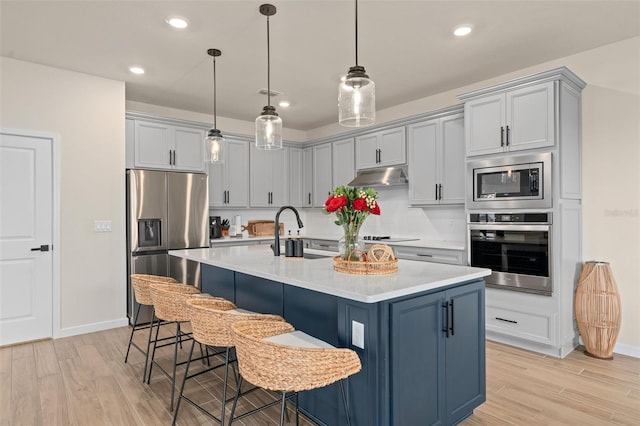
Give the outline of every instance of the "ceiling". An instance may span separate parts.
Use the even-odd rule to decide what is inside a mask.
[[[0,1],[0,55],[126,82],[126,99],[209,114],[213,113],[212,62],[205,50],[218,47],[223,53],[217,61],[217,116],[253,121],[266,103],[266,96],[257,93],[267,86],[266,20],[258,11],[261,0],[205,1]],[[377,110],[431,95],[617,41],[640,35],[640,1],[495,1],[359,0],[359,61],[376,84]],[[271,100],[274,105],[282,98],[292,102],[289,108],[276,107],[286,128],[309,130],[337,121],[337,86],[340,78],[355,62],[354,2],[350,0],[273,0],[279,12],[271,18],[271,88],[283,93]],[[173,29],[165,23],[165,18],[176,15],[187,18],[191,25],[185,30]],[[465,38],[454,38],[451,30],[461,24],[471,24],[475,31]],[[134,65],[142,66],[147,72],[139,77],[127,70]]]

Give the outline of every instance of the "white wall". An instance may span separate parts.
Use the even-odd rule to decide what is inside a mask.
[[[124,83],[2,57],[0,61],[0,127],[54,133],[59,136],[60,146],[59,160],[60,188],[60,241],[53,245],[60,255],[60,331],[63,336],[126,324],[125,189],[125,134],[124,125],[125,103]],[[112,220],[112,233],[94,233],[94,220]]]

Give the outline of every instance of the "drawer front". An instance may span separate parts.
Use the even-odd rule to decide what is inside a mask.
[[[491,306],[486,306],[486,328],[491,331],[545,344],[553,345],[555,340],[556,317],[553,313],[548,315],[533,313],[529,313]]]
[[[308,239],[306,244],[306,248],[329,251],[338,252],[338,242],[329,240],[322,240]]]
[[[463,265],[464,263],[464,252],[455,250],[439,250],[435,249],[413,248],[397,246],[392,248],[397,258],[401,259],[423,261],[448,264]]]

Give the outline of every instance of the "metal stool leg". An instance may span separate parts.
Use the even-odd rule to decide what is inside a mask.
[[[351,424],[349,411],[348,402],[347,397],[346,399],[346,394],[344,386],[344,380],[341,379],[339,382],[343,401],[345,408],[345,410],[347,421],[348,426],[352,425]]]
[[[241,390],[243,379],[242,375],[238,374],[239,378],[237,386],[236,396],[235,396],[230,415],[229,426],[231,426],[232,422],[233,422],[234,418],[235,411]]]
[[[195,342],[195,338],[192,342],[192,344],[189,355],[185,371],[184,378],[181,385],[179,397],[176,406],[174,414],[173,419],[172,425],[175,426],[176,422],[184,391],[185,384],[188,377],[189,368],[191,363]],[[221,424],[224,425],[224,423]]]
[[[139,314],[141,307],[141,305],[139,304],[134,317],[133,327],[132,328],[128,345],[127,351],[125,356],[124,363],[127,363],[128,359],[128,355],[129,355],[132,344],[134,333],[136,330]]]
[[[158,337],[160,326],[160,321],[161,321],[158,317],[158,322],[155,337],[154,342],[151,359],[151,364],[149,365],[149,369],[147,379],[147,384],[150,384],[150,381],[153,367],[153,363],[155,358],[155,354],[157,346]],[[149,337],[151,337],[151,331],[154,327],[151,327]],[[154,317],[155,319],[155,310],[152,317],[152,321]],[[146,368],[146,363],[145,365],[145,370]]]
[[[280,417],[280,426],[282,426],[284,425],[284,421],[286,408],[286,391],[283,391],[282,394],[281,410]]]
[[[182,347],[181,343],[182,339],[181,333],[180,322],[176,322],[176,342],[174,348],[174,352],[173,371],[171,383],[171,393],[170,412],[172,412],[173,408],[175,389],[175,382],[176,372],[177,360],[178,346]]]

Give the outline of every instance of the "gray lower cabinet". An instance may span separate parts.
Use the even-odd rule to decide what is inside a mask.
[[[254,311],[281,315],[296,328],[338,347],[347,347],[357,352],[362,364],[362,370],[345,381],[352,426],[386,425],[454,425],[472,414],[474,409],[485,401],[484,280],[454,284],[448,287],[376,303],[363,303],[208,265],[202,265],[202,291],[234,302],[238,307]],[[347,424],[338,383],[300,394],[301,410],[321,425],[341,426]],[[352,345],[352,325],[354,321],[364,324],[364,349]]]

